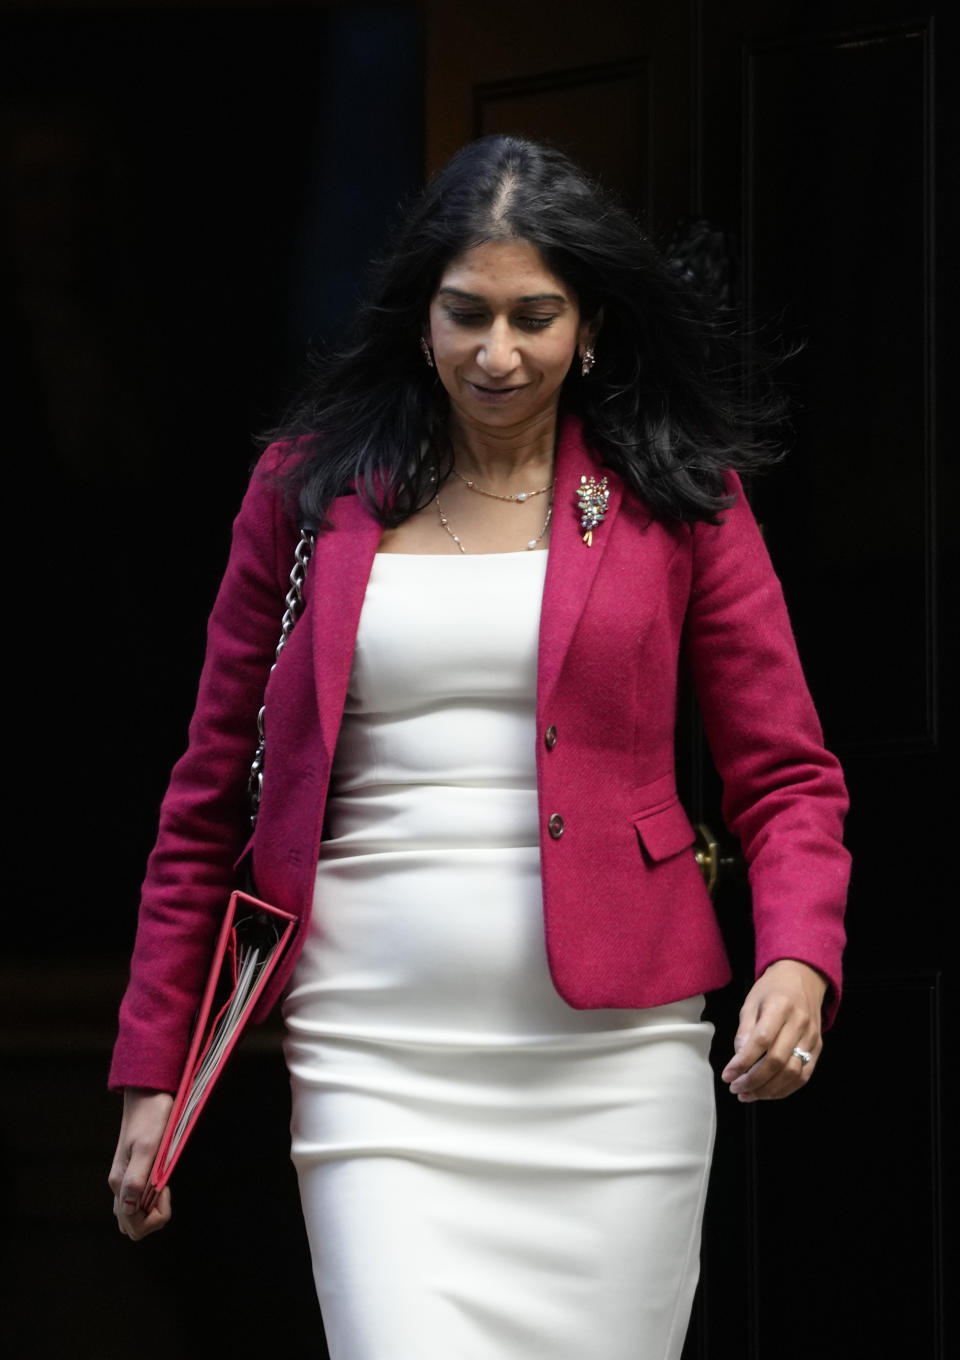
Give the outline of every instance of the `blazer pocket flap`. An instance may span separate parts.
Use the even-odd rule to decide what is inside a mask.
[[[637,814],[633,819],[640,842],[652,860],[661,861],[681,852],[694,844],[696,834],[680,801],[673,801],[665,806],[647,813]]]

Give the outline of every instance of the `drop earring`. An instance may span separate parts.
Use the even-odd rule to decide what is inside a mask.
[[[430,347],[425,338],[421,335],[420,340],[420,346],[426,362],[430,370],[435,368],[433,355]]]
[[[596,360],[595,354],[592,346],[586,346],[582,355],[581,370],[581,376],[585,378],[589,375],[595,364]]]

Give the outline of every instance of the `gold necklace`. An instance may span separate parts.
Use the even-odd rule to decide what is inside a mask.
[[[453,532],[442,509],[438,491],[434,497],[437,507],[441,527],[450,537],[457,546],[461,553],[467,553],[459,536]],[[548,507],[547,514],[540,532],[535,539],[529,540],[526,545],[526,550],[534,550],[543,538],[551,521],[553,505],[552,499]],[[512,498],[500,498],[504,499],[514,499]]]
[[[521,503],[540,495],[552,489],[554,485],[554,481],[539,489],[527,492],[523,492],[513,495],[505,495],[491,492],[480,487],[473,481],[460,472],[455,468],[450,469],[470,490],[482,495],[504,501],[517,502]]]

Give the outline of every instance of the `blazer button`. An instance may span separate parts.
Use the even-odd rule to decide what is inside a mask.
[[[562,815],[555,813],[549,817],[548,824],[548,829],[552,838],[559,839],[564,830],[564,821]]]
[[[551,724],[546,730],[544,736],[545,745],[548,750],[552,750],[556,744],[557,740],[557,730],[555,725]]]

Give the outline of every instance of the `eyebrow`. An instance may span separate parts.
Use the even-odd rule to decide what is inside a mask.
[[[532,303],[546,301],[567,304],[568,299],[561,294],[549,293],[537,293],[539,294],[523,295],[512,300],[517,303]],[[447,294],[469,301],[485,304],[487,300],[481,295],[474,294],[452,287],[445,286],[438,289],[438,295]]]

